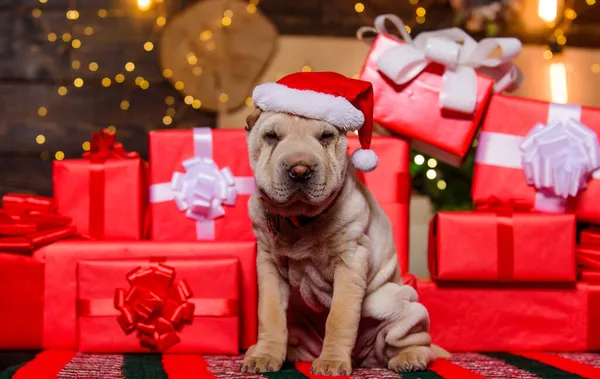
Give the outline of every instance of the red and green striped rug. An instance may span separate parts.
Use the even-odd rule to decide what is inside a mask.
[[[193,379],[239,379],[243,378],[262,379],[317,379],[325,377],[310,374],[310,363],[286,363],[281,371],[276,373],[252,374],[242,374],[238,371],[242,357],[238,356],[161,355],[149,354],[136,354],[116,355],[86,354],[60,350],[49,350],[39,354],[32,360],[23,364],[9,368],[0,374],[0,379]],[[355,369],[351,376],[338,378],[391,379],[477,379],[488,378],[533,379],[542,378],[553,379],[600,378],[600,354],[590,353],[565,353],[561,354],[539,353],[457,353],[449,360],[437,359],[426,372],[398,374],[384,369]]]

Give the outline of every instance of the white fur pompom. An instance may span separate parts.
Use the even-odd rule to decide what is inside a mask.
[[[367,150],[359,148],[352,154],[352,163],[359,171],[364,172],[369,172],[373,170],[377,167],[378,162],[378,158],[376,154],[373,150]]]

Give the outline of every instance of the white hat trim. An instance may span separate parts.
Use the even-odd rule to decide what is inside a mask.
[[[364,114],[354,106],[344,97],[321,93],[310,90],[293,89],[278,83],[265,83],[256,87],[253,92],[253,101],[256,106],[264,111],[279,112],[289,113],[308,118],[325,121],[339,128],[349,131],[354,131],[360,129],[364,123]]]

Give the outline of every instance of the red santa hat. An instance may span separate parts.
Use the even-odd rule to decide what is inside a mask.
[[[370,148],[373,125],[373,91],[371,83],[365,81],[348,78],[340,74],[332,72],[298,72],[284,77],[275,83],[267,83],[257,86],[253,93],[253,103],[263,111],[282,112],[327,122],[345,131],[358,131],[361,147],[352,153],[352,163],[359,171],[366,172],[371,171],[376,168],[378,161],[377,155]]]

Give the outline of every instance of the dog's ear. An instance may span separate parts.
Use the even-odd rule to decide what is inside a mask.
[[[252,128],[260,116],[262,112],[260,108],[255,108],[255,110],[247,116],[246,121],[246,125],[245,129],[248,133]]]

